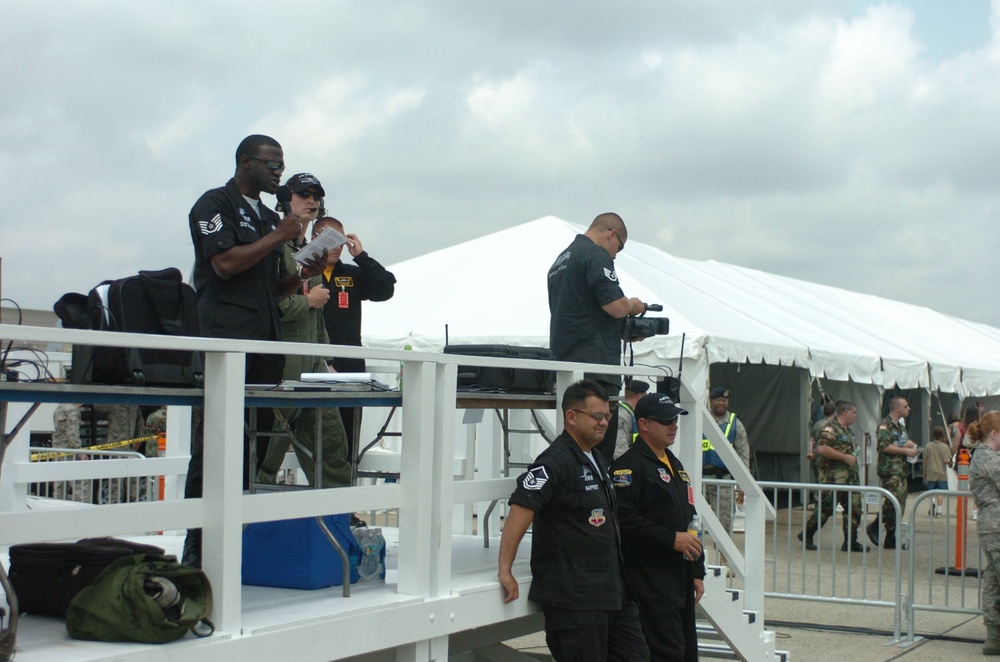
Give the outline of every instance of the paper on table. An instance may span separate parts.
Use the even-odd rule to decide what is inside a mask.
[[[320,372],[318,373],[301,373],[300,378],[303,381],[328,382],[366,382],[374,379],[373,374],[369,372],[357,373]]]
[[[322,253],[325,248],[328,251],[344,244],[349,243],[347,237],[341,233],[333,229],[328,227],[308,244],[304,247],[292,255],[293,259],[301,264],[305,264],[306,260],[313,258],[318,258]]]

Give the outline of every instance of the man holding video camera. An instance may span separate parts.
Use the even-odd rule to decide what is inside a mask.
[[[613,260],[624,248],[627,238],[627,230],[621,217],[614,213],[602,213],[595,218],[586,232],[575,239],[557,258],[549,270],[547,279],[550,314],[550,348],[557,360],[614,365],[620,365],[624,317],[643,314],[647,307],[640,299],[625,296],[620,287]],[[618,374],[596,374],[587,376],[596,380],[612,395],[619,393],[621,380]],[[597,448],[610,463],[614,449],[617,426],[615,419],[608,428],[610,432]],[[613,412],[617,417],[617,408]]]

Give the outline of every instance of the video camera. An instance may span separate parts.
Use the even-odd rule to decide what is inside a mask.
[[[644,315],[649,311],[658,312],[663,310],[663,306],[659,304],[645,304],[645,309],[641,315],[625,317],[622,339],[627,342],[633,342],[658,335],[665,335],[669,333],[669,318],[648,318]]]

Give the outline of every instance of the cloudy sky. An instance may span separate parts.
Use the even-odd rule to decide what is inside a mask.
[[[1000,309],[989,296],[1000,235],[1000,1],[722,0],[407,2],[330,0],[311,2],[5,0],[0,28],[0,175],[8,188],[0,224],[2,295],[25,307],[48,309],[61,294],[144,269],[192,266],[187,211],[204,190],[222,185],[233,174],[235,146],[249,133],[266,133],[283,143],[287,172],[315,172],[328,192],[327,208],[362,239],[372,255],[387,265],[550,214],[584,225],[600,211],[619,211],[632,237],[681,257],[718,260],[901,300],[1000,326]],[[518,246],[497,246],[510,254],[512,291],[536,285],[517,281]],[[429,296],[447,296],[447,283],[428,283]]]

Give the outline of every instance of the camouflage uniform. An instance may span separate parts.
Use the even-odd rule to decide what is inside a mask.
[[[843,529],[846,541],[857,542],[857,530],[861,521],[863,510],[860,493],[823,491],[820,508],[813,512],[807,523],[807,536],[811,539],[816,530],[822,527],[833,514],[835,500],[844,508],[843,519]],[[858,449],[853,431],[834,418],[830,421],[822,420],[815,427],[819,429],[815,437],[817,441],[817,449],[826,446],[835,451],[857,457]],[[818,482],[824,484],[847,485],[859,485],[858,465],[849,466],[845,462],[817,455],[819,476]],[[848,518],[851,522],[848,530]],[[818,514],[820,518],[817,523]]]
[[[53,443],[54,448],[65,448],[78,449],[82,447],[80,434],[81,418],[80,409],[82,405],[65,403],[58,405],[53,415],[54,430]],[[91,486],[90,481],[76,480],[78,481],[61,481],[56,484],[53,495],[55,498],[87,503],[91,501]]]
[[[878,452],[877,471],[882,487],[894,495],[900,503],[900,516],[904,515],[908,488],[907,479],[909,468],[906,455],[883,452],[888,446],[904,446],[909,439],[905,428],[887,415],[879,425],[877,431],[877,448]],[[894,536],[897,525],[895,510],[890,500],[883,498],[882,511],[882,518],[887,536]]]
[[[108,420],[106,442],[111,443],[144,437],[146,433],[145,419],[138,405],[94,405],[94,414]],[[145,499],[148,492],[148,477],[135,477],[133,478],[109,478],[100,480],[100,503],[132,502]],[[144,453],[145,447],[140,443],[112,449],[116,451],[136,451]]]
[[[977,525],[980,542],[987,563],[982,576],[982,586],[981,607],[986,625],[1000,625],[1000,489],[997,484],[1000,480],[1000,452],[982,444],[973,456],[969,469],[969,488],[975,499],[976,506],[979,510]]]
[[[707,502],[713,510],[728,534],[732,537],[732,518],[734,510],[734,486],[713,486],[704,487],[704,495]],[[733,448],[745,466],[750,467],[750,451],[747,432],[741,421],[734,413],[727,411],[723,417],[715,419],[724,435],[732,417],[731,423],[734,434],[730,437]],[[714,469],[707,464],[703,464],[703,477],[732,480],[732,474],[726,469]],[[712,448],[706,437],[703,441],[703,449]]]

